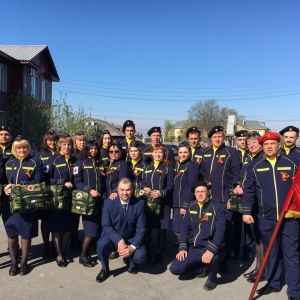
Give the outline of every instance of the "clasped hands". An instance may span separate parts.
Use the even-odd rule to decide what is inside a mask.
[[[135,250],[131,245],[127,245],[123,239],[120,241],[119,242],[117,248],[117,252],[118,252],[120,257],[125,258],[126,258],[132,255],[132,254]]]

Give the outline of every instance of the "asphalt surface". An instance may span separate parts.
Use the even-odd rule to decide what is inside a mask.
[[[4,228],[0,226],[0,300],[15,299],[108,299],[199,299],[211,300],[209,299],[236,300],[248,299],[252,286],[242,275],[248,270],[253,270],[254,262],[244,262],[240,260],[234,260],[230,261],[231,274],[219,274],[216,289],[208,292],[203,289],[206,278],[195,278],[192,274],[180,277],[172,275],[169,271],[169,266],[177,251],[174,245],[175,239],[171,231],[168,234],[167,246],[164,263],[154,266],[139,267],[139,273],[135,275],[129,274],[121,258],[110,261],[111,276],[104,283],[97,283],[95,279],[101,268],[100,263],[93,268],[87,268],[77,263],[80,251],[71,250],[67,253],[74,258],[74,263],[70,263],[66,268],[59,268],[53,260],[43,260],[41,256],[43,249],[41,235],[33,240],[29,258],[30,273],[25,276],[18,275],[13,277],[9,276],[10,258],[7,251],[7,239]],[[286,292],[286,285],[279,293],[253,298],[256,299],[287,299]],[[265,282],[261,282],[258,287],[264,286]],[[83,234],[82,229],[79,233],[81,238]],[[96,258],[96,254],[92,256]]]

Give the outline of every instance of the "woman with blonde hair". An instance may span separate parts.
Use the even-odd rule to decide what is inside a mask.
[[[5,198],[2,217],[8,238],[8,247],[12,263],[9,271],[9,275],[14,276],[19,272],[17,259],[18,242],[18,236],[21,236],[21,243],[22,255],[20,271],[20,275],[26,275],[28,272],[27,259],[31,243],[31,239],[38,235],[38,217],[36,212],[16,213],[11,214],[9,202],[9,197]],[[17,136],[12,145],[12,153],[14,157],[9,159],[6,164],[6,172],[8,183],[4,188],[4,193],[8,196],[11,194],[12,185],[28,185],[38,183],[40,183],[42,178],[42,164],[40,160],[37,160],[30,157],[31,146],[28,141],[21,136]]]
[[[151,213],[147,214],[147,224],[145,238],[145,245],[148,252],[148,266],[162,262],[163,258],[162,256],[166,240],[166,230],[169,229],[170,213],[172,198],[172,194],[174,187],[174,171],[170,163],[166,158],[166,152],[164,146],[160,145],[154,145],[151,151],[152,162],[145,170],[142,182],[142,188],[156,200],[161,202],[161,209],[158,215]],[[152,229],[157,229],[157,235],[158,245],[157,252],[152,260],[150,251],[151,247],[151,233]]]

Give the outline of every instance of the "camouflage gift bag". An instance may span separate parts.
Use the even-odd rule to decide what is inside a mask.
[[[242,213],[242,199],[241,195],[237,195],[233,193],[233,190],[230,190],[230,210],[235,211],[241,213]]]
[[[38,184],[22,185],[11,185],[11,194],[9,195],[10,207],[11,213],[23,213],[37,210],[46,208],[49,202],[49,190],[43,182]]]
[[[71,211],[76,214],[85,215],[95,215],[99,210],[101,199],[100,197],[92,197],[91,194],[83,191],[77,190],[73,190],[72,195],[72,207]]]
[[[161,199],[153,199],[150,194],[145,192],[144,190],[139,188],[135,188],[134,192],[134,196],[139,199],[145,200],[146,212],[149,214],[159,215],[161,211]]]
[[[71,210],[71,190],[67,189],[64,185],[50,185],[50,202],[49,209],[66,210]]]

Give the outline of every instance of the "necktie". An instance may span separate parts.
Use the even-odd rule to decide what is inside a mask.
[[[122,204],[123,208],[124,217],[126,217],[126,215],[128,204]]]

